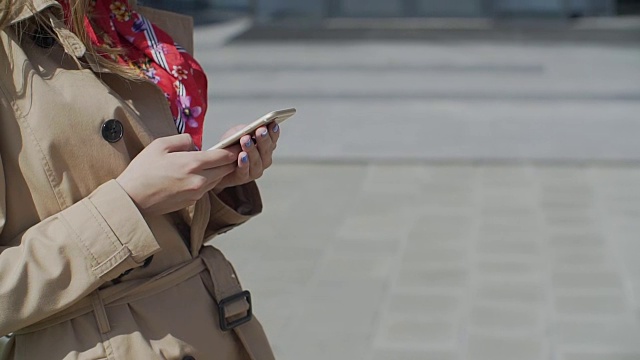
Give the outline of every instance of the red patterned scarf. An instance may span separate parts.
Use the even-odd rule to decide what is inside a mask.
[[[138,13],[130,9],[127,0],[92,0],[87,13],[99,29],[94,29],[86,17],[85,26],[93,45],[125,49],[125,55],[115,58],[107,54],[101,55],[125,65],[139,69],[140,74],[156,84],[164,93],[168,101],[177,129],[179,133],[189,133],[197,147],[201,150],[204,119],[207,108],[207,79],[200,65],[185,49],[176,44],[169,35]],[[70,16],[68,0],[57,0],[62,4],[67,20]]]

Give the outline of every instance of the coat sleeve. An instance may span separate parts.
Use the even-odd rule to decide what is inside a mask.
[[[205,239],[224,233],[245,222],[262,212],[263,206],[257,185],[255,181],[247,184],[226,189],[221,193],[216,195],[213,191],[209,192],[209,196],[211,204],[211,214],[205,234]]]
[[[56,214],[34,225],[15,237],[8,239],[1,237],[7,218],[6,194],[7,190],[4,171],[0,158],[0,336],[28,326],[59,312],[96,289],[104,283],[117,277],[125,271],[142,265],[145,259],[160,250],[154,236],[133,201],[115,180],[108,181],[99,187],[89,196]]]

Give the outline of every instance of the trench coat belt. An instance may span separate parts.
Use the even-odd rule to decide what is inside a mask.
[[[210,246],[204,246],[201,250],[199,256],[190,261],[172,268],[150,279],[145,279],[126,281],[101,290],[97,290],[65,310],[37,323],[15,332],[17,335],[35,332],[73,319],[93,311],[100,330],[104,335],[111,330],[107,315],[106,308],[121,305],[157,294],[199,274],[206,288],[217,303],[224,299],[242,292],[242,289],[233,268],[220,251]],[[268,341],[260,325],[254,319],[233,329],[252,360],[274,359]],[[249,309],[249,303],[244,299],[229,304],[225,307],[227,320],[232,321],[236,318],[244,316]]]

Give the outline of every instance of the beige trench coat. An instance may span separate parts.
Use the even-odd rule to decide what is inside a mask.
[[[225,203],[211,192],[192,207],[165,216],[143,217],[115,179],[137,154],[155,138],[178,134],[162,92],[151,82],[132,82],[110,73],[98,73],[95,64],[79,70],[72,56],[82,57],[84,48],[77,38],[60,26],[60,8],[55,0],[29,0],[50,21],[60,39],[51,47],[38,45],[34,37],[11,26],[0,31],[0,335],[12,334],[0,358],[28,360],[48,359],[272,359],[273,355],[259,323],[255,318],[231,330],[222,331],[232,323],[247,319],[250,301],[242,291],[232,268],[218,250],[202,244],[212,237],[244,222],[261,211],[262,205],[255,182],[228,190],[230,200]],[[187,49],[192,51],[192,23],[190,17],[139,7],[139,11],[162,27]],[[112,119],[119,120],[124,131],[120,141],[108,142],[102,132],[103,123]],[[12,24],[33,22],[33,14],[24,6],[12,14]]]

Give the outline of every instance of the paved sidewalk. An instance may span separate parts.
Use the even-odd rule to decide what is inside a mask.
[[[266,206],[264,215],[215,240],[235,264],[246,287],[254,293],[256,311],[271,336],[279,359],[472,360],[640,360],[640,267],[636,264],[640,248],[637,238],[640,233],[640,168],[512,166],[456,166],[276,165],[261,183]]]
[[[640,165],[640,92],[640,49],[637,45],[569,44],[477,41],[451,42],[358,41],[233,43],[222,46],[230,35],[248,26],[240,22],[224,27],[199,28],[196,53],[210,75],[212,94],[205,145],[212,145],[224,129],[276,108],[296,106],[301,113],[284,125],[277,162],[260,181],[266,212],[247,224],[215,240],[235,264],[245,287],[253,291],[256,311],[271,337],[279,360],[640,360]]]

